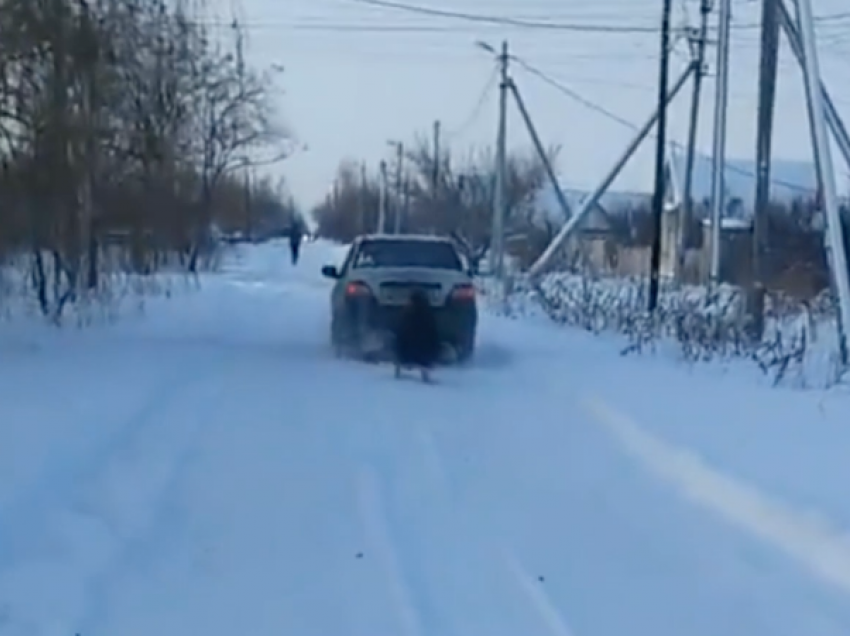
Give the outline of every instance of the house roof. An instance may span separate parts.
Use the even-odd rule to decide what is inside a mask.
[[[815,167],[812,161],[805,161],[773,158],[771,162],[770,200],[786,202],[801,198],[811,198],[816,196],[818,187]],[[726,161],[724,173],[724,183],[727,201],[731,202],[737,199],[740,203],[738,207],[745,213],[749,212],[754,206],[757,166],[754,160],[731,158]],[[698,152],[695,157],[692,184],[692,201],[710,201],[712,197],[712,157]],[[686,153],[681,146],[671,148],[668,155],[674,201],[678,202],[682,200],[686,158]]]
[[[605,214],[615,214],[650,203],[652,195],[648,193],[629,191],[619,191],[614,190],[604,193],[600,199],[598,207]],[[545,221],[560,224],[566,220],[559,204],[558,198],[552,186],[548,184],[538,192],[533,204],[536,211],[536,218]],[[584,200],[591,192],[561,184],[561,188],[571,212],[578,210]]]
[[[817,179],[813,162],[778,158],[773,158],[771,162],[771,200],[789,202],[795,199],[815,197],[817,192]],[[727,201],[727,214],[731,216],[748,216],[754,205],[756,178],[756,161],[747,159],[731,158],[726,161],[724,178]],[[622,191],[609,191],[602,196],[599,203],[603,212],[613,214],[651,203],[652,192]],[[699,202],[710,201],[712,193],[712,157],[698,152],[695,157],[692,186],[692,199]],[[533,204],[537,212],[536,218],[558,224],[566,222],[551,184],[547,184],[539,192]],[[671,192],[674,204],[681,202],[685,171],[685,152],[681,146],[675,145],[668,152],[668,173],[671,177]],[[575,211],[590,192],[562,184],[562,190],[571,209]]]

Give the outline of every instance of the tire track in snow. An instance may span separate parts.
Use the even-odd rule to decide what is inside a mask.
[[[529,573],[527,569],[515,553],[505,550],[502,555],[503,562],[512,573],[520,588],[543,622],[551,636],[576,636],[567,625],[562,613],[548,595]]]
[[[372,467],[364,467],[358,476],[357,491],[359,508],[367,539],[377,555],[386,574],[400,623],[401,633],[405,636],[425,636],[422,626],[422,618],[416,606],[393,538],[390,532],[385,503],[381,490],[381,486],[377,472]]]
[[[419,447],[425,464],[430,472],[435,483],[449,501],[454,501],[454,496],[451,481],[433,434],[428,428],[421,426],[416,428],[416,433]]]
[[[576,636],[568,624],[562,612],[528,571],[516,553],[497,541],[479,525],[475,543],[479,549],[483,548],[506,570],[540,622],[550,636]],[[430,429],[424,426],[417,429],[417,435],[420,449],[425,462],[443,493],[445,500],[449,503],[456,518],[471,520],[463,507],[457,501],[449,472],[442,457],[437,440]]]
[[[217,405],[226,393],[225,372],[206,374],[196,387],[183,393],[180,400],[171,404],[168,412],[181,405],[202,405],[188,416],[173,418],[162,418],[162,428],[149,430],[147,440],[137,440],[136,448],[127,450],[129,455],[138,450],[138,444],[155,439],[154,446],[149,455],[142,455],[138,463],[149,466],[162,456],[162,446],[170,448],[165,454],[167,467],[161,479],[151,486],[150,507],[146,522],[137,527],[135,536],[121,543],[107,565],[86,587],[87,591],[75,627],[70,633],[86,635],[99,633],[106,605],[105,601],[115,579],[156,549],[162,550],[161,538],[168,520],[179,513],[177,504],[180,493],[180,485],[188,473],[200,451],[198,440],[205,428],[205,424],[217,410]],[[132,471],[126,470],[129,463],[120,455],[113,458],[116,475],[108,475],[106,470],[100,477],[101,482],[108,477],[110,482],[133,477]],[[174,430],[177,424],[180,430]]]
[[[711,467],[692,451],[677,447],[651,434],[625,415],[613,409],[599,399],[585,399],[585,407],[599,425],[606,429],[612,439],[645,468],[677,489],[683,497],[719,516],[765,543],[776,548],[795,560],[817,577],[834,585],[845,594],[850,595],[850,546],[844,533],[811,514],[803,514],[770,497],[747,484]]]
[[[116,450],[122,448],[154,422],[161,411],[178,399],[187,385],[182,370],[162,384],[147,403],[121,425],[116,426],[114,434],[105,436],[104,440],[82,455],[63,457],[44,472],[34,485],[18,494],[12,502],[0,510],[0,578],[3,571],[14,567],[26,551],[20,543],[32,540],[31,529],[44,525],[38,523],[39,518],[44,516],[45,512],[55,509],[64,500],[69,498],[72,485],[88,475],[97,473],[110,459]]]
[[[8,607],[5,629],[42,624],[49,620],[64,627],[97,603],[98,580],[127,543],[143,536],[156,511],[130,507],[119,510],[105,507],[92,496],[96,487],[111,488],[125,486],[120,477],[133,467],[133,453],[147,441],[159,449],[170,440],[168,429],[174,424],[167,415],[193,395],[193,389],[213,377],[213,372],[200,374],[187,383],[184,378],[152,396],[148,403],[93,452],[62,465],[63,471],[50,472],[54,476],[62,475],[61,487],[55,486],[51,496],[28,502],[26,510],[32,513],[17,520],[19,531],[34,533],[41,550],[35,553],[26,551],[8,559],[0,573],[0,598]],[[142,488],[123,493],[136,498],[144,491],[146,502],[156,502],[160,485],[168,486],[169,474],[153,478],[153,487],[144,466]],[[108,479],[112,469],[119,476],[116,480]],[[89,458],[92,464],[83,470],[84,458]]]

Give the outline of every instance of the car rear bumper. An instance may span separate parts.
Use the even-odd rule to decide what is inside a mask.
[[[350,330],[360,335],[392,332],[398,323],[404,307],[379,305],[374,299],[350,299],[345,308],[345,321]],[[474,302],[453,303],[449,301],[446,305],[434,308],[440,337],[442,341],[455,347],[468,347],[470,343],[474,339],[478,320],[477,307]]]

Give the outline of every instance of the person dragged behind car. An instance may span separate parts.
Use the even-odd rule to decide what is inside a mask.
[[[431,370],[439,361],[441,345],[436,316],[425,292],[417,290],[412,293],[408,302],[401,314],[393,334],[393,349],[396,378],[401,378],[403,370],[412,368],[419,369],[423,382],[431,382]]]

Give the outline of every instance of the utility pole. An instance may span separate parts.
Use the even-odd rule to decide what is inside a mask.
[[[757,169],[753,216],[752,255],[752,286],[748,293],[747,312],[750,319],[750,335],[753,340],[760,341],[764,331],[764,306],[766,287],[765,257],[768,248],[766,223],[770,196],[772,141],[778,67],[779,33],[778,0],[762,0],[762,10],[759,79],[756,146],[756,159]]]
[[[434,159],[432,179],[433,179],[432,190],[435,198],[437,198],[438,188],[439,190],[440,168],[440,156],[441,150],[440,146],[441,126],[441,122],[437,119],[433,125],[433,155]]]
[[[403,174],[404,146],[401,142],[395,143],[397,154],[396,165],[395,188],[395,202],[394,206],[395,210],[394,219],[394,233],[399,235],[401,226],[401,219],[403,212],[403,186],[402,182]]]
[[[720,0],[717,60],[717,71],[715,99],[712,178],[711,251],[711,266],[710,277],[712,285],[718,285],[720,278],[721,243],[722,235],[721,228],[725,203],[725,179],[726,119],[728,104],[728,79],[729,45],[731,18],[731,0]]]
[[[658,125],[655,164],[655,186],[653,204],[653,240],[650,267],[650,280],[648,304],[648,310],[653,313],[657,307],[659,291],[659,274],[661,257],[663,220],[666,184],[666,159],[667,155],[666,134],[668,99],[670,40],[670,26],[672,7],[672,0],[664,0],[662,9],[661,42],[658,95]]]
[[[404,182],[404,191],[403,214],[403,218],[407,221],[410,217],[411,194],[410,187],[410,179],[409,174],[406,174]],[[399,229],[400,230],[404,229],[401,225]]]
[[[380,163],[380,183],[378,221],[377,226],[377,233],[381,234],[385,232],[386,219],[388,182],[387,167],[386,161],[382,160]]]
[[[251,179],[250,168],[246,163],[244,177],[244,196],[245,228],[246,234],[249,240],[253,239],[254,233],[253,213],[251,191]]]
[[[507,101],[509,86],[509,78],[508,71],[509,59],[508,42],[504,40],[499,58],[501,80],[500,89],[497,141],[496,148],[495,182],[494,203],[491,244],[492,270],[498,279],[503,280],[504,276],[504,238],[506,211],[506,185]]]
[[[435,120],[433,126],[433,155],[431,199],[430,201],[432,218],[438,218],[441,202],[441,188],[440,181],[442,177],[441,170],[441,124],[439,120]],[[456,222],[460,222],[459,218]]]
[[[359,208],[359,234],[366,234],[367,220],[367,204],[368,184],[365,161],[360,163],[360,185]]]
[[[843,225],[837,197],[836,178],[825,118],[826,114],[816,43],[816,37],[810,0],[797,0],[798,21],[803,52],[803,69],[816,169],[827,223],[827,252],[830,261],[839,308],[838,326],[839,338],[839,348],[842,366],[846,367],[848,360],[846,330],[850,324],[850,275],[845,248]]]
[[[700,27],[695,41],[691,40],[692,63],[695,68],[693,81],[687,150],[682,201],[678,214],[678,218],[676,242],[676,275],[680,282],[683,281],[688,233],[691,225],[693,205],[692,197],[693,179],[701,100],[702,81],[705,75],[705,52],[706,48],[709,16],[713,5],[713,0],[702,0],[700,7]]]

